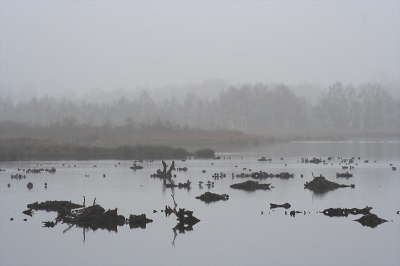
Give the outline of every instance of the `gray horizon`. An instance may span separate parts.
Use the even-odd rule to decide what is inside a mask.
[[[61,95],[67,93],[81,95],[92,91],[145,88],[163,88],[191,83],[198,84],[208,80],[219,80],[228,84],[259,83],[309,84],[319,87],[331,86],[336,81],[357,85],[364,82],[372,82],[384,84],[400,84],[400,1],[305,2],[301,1],[231,2],[168,2],[106,1],[102,2],[38,1],[21,2],[11,1],[1,1],[0,62],[0,96],[5,95],[7,90],[17,90],[22,88],[35,94]]]

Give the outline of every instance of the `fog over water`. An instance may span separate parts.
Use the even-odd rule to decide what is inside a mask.
[[[56,97],[65,95],[73,98],[109,92],[131,93],[146,88],[161,100],[168,97],[169,92],[191,91],[211,98],[230,85],[262,83],[282,83],[304,94],[308,91],[311,100],[315,100],[315,89],[325,89],[337,81],[357,86],[362,83],[370,82],[382,84],[392,92],[399,94],[400,68],[400,21],[398,1],[284,1],[247,2],[233,1],[188,2],[176,1],[100,1],[0,1],[0,97],[28,99],[33,95],[40,97],[46,94]]]
[[[398,265],[400,260],[400,178],[398,170],[400,160],[400,1],[49,1],[0,1],[0,265]],[[57,214],[39,211],[29,217],[23,212],[28,204],[47,200],[65,200],[88,205],[97,203],[124,216],[145,214],[154,221],[145,229],[117,226],[109,231],[90,227],[78,228],[59,222],[55,228],[43,228],[47,221],[54,221]],[[329,208],[364,208],[370,206],[375,214],[386,222],[374,228],[360,225],[355,219],[362,218],[360,214],[343,217],[328,217],[322,212]],[[176,217],[166,215],[164,207],[176,201],[202,221],[178,232]],[[271,184],[271,189],[251,192],[234,189],[230,186],[259,175],[263,171],[270,176],[256,181]],[[179,171],[173,172],[175,184],[192,181],[191,188],[167,187],[166,177],[157,178],[154,174],[166,164],[172,166],[172,158]],[[326,192],[312,191],[309,186],[315,175],[346,186]],[[195,198],[208,191],[229,196],[229,200],[207,204]],[[271,209],[271,204],[291,203],[290,209]],[[41,167],[54,170],[40,174],[27,170]],[[214,159],[201,158],[197,155],[211,152]],[[186,158],[186,150],[196,155]]]

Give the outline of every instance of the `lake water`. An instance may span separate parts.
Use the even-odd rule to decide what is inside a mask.
[[[397,213],[400,209],[400,169],[392,170],[391,165],[400,167],[400,145],[398,141],[365,142],[294,142],[255,147],[219,147],[217,151],[220,160],[189,159],[184,162],[179,160],[175,161],[177,167],[188,167],[188,172],[175,172],[175,181],[184,183],[188,178],[193,182],[190,190],[176,188],[172,190],[164,187],[161,179],[149,177],[162,167],[161,161],[143,162],[144,169],[135,171],[130,169],[132,161],[84,161],[0,162],[0,168],[7,170],[0,173],[0,265],[339,265],[400,265],[400,217]],[[49,200],[69,200],[81,204],[86,196],[86,205],[90,205],[94,200],[106,209],[118,208],[118,213],[127,217],[131,214],[146,214],[153,222],[147,224],[146,229],[132,229],[127,225],[118,227],[118,232],[99,229],[95,231],[74,227],[59,223],[53,228],[42,228],[42,222],[55,220],[56,212],[35,211],[32,217],[23,214],[27,204]],[[248,192],[230,188],[231,184],[243,182],[251,178],[232,178],[232,174],[250,173],[249,169],[276,174],[283,172],[294,173],[294,178],[287,179],[270,178],[259,181],[274,186],[271,190]],[[366,227],[354,221],[363,215],[350,215],[346,217],[329,217],[319,212],[331,207],[352,208],[361,208],[372,206],[371,213],[389,221],[374,228]],[[189,209],[201,221],[193,226],[193,230],[175,235],[172,229],[178,223],[173,215],[166,217],[162,211],[166,205],[173,207],[172,193],[179,207]],[[312,174],[317,175],[321,174],[329,180],[342,184],[355,184],[355,188],[341,188],[320,195],[304,188],[304,183],[313,179]],[[207,191],[220,194],[229,194],[230,200],[207,204],[195,198]],[[11,174],[24,173],[16,169],[38,168],[57,168],[56,173],[26,174],[26,179],[10,179]],[[338,157],[347,158],[355,157],[354,169],[343,170]],[[301,158],[322,158],[333,157],[327,164],[302,163]],[[270,203],[282,204],[287,202],[292,205],[287,214],[283,208],[270,209]],[[354,175],[350,178],[336,178],[336,173],[342,173],[347,171]],[[207,182],[209,180],[215,183],[214,187],[198,186],[199,181]],[[226,178],[214,180],[212,174],[226,172]],[[271,162],[257,162],[260,157],[272,158]],[[291,210],[302,211],[293,218],[288,214]],[[35,186],[30,190],[25,186],[30,182]]]

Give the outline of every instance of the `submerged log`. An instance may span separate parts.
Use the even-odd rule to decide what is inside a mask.
[[[53,211],[57,211],[61,208],[59,207],[65,208],[69,210],[80,208],[84,207],[83,206],[78,204],[73,203],[70,201],[46,201],[40,203],[36,202],[27,205],[27,208],[37,210]]]
[[[261,179],[272,178],[273,176],[273,174],[269,174],[265,172],[259,171],[261,172],[254,172],[250,174],[251,178],[256,179]]]
[[[322,162],[322,160],[314,157],[314,159],[313,157],[310,161],[307,157],[305,160],[301,160],[306,163],[311,163],[318,164]]]
[[[261,158],[256,161],[272,161],[272,159],[271,158],[267,159],[266,157],[262,156]]]
[[[347,172],[345,173],[336,173],[336,177],[343,177],[348,178],[353,176],[354,175]]]
[[[287,172],[283,172],[278,174],[269,174],[265,172],[259,171],[261,172],[254,172],[250,174],[250,177],[254,179],[263,179],[276,177],[277,178],[285,179],[294,178],[294,174],[291,174]],[[247,177],[245,174],[241,177]]]
[[[145,168],[142,166],[138,165],[137,166],[135,162],[133,165],[133,166],[130,167],[130,169],[135,170],[139,170]]]
[[[364,215],[361,218],[354,220],[360,223],[364,226],[367,226],[373,228],[377,227],[378,225],[389,221],[386,220],[381,218],[380,219],[377,215],[369,213]]]
[[[278,175],[280,176],[275,176],[280,178],[282,179],[285,179],[294,178],[294,174],[291,174],[287,172],[283,172]]]
[[[363,214],[365,215],[370,213],[371,207],[366,206],[366,207],[362,209],[354,208],[349,209],[347,208],[331,208],[325,209],[322,213],[327,216],[334,217],[347,217],[349,213],[350,214],[354,215]]]
[[[248,191],[254,191],[257,189],[261,189],[265,190],[270,189],[270,183],[266,184],[260,184],[260,183],[256,181],[249,180],[242,183],[240,183],[234,184],[230,186],[231,188],[247,190]]]
[[[281,207],[286,208],[284,209],[288,209],[292,206],[288,203],[282,204],[276,204],[270,203],[270,209]]]
[[[355,184],[348,185],[340,184],[326,180],[321,174],[319,177],[314,177],[314,179],[310,182],[306,182],[303,187],[311,190],[316,193],[324,193],[330,190],[334,190],[338,188],[344,187],[348,187],[355,188]]]
[[[200,200],[205,202],[208,203],[216,201],[223,200],[224,201],[229,200],[229,195],[225,194],[221,194],[221,195],[209,192],[205,192],[205,193],[201,195],[196,197],[196,199],[200,199]]]
[[[186,188],[190,189],[190,187],[191,181],[187,180],[187,182],[183,183],[178,183],[178,185],[177,185],[173,182],[171,180],[171,183],[167,183],[166,182],[165,187],[170,188],[176,187],[181,188]]]

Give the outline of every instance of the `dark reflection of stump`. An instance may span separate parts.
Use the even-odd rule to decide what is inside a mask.
[[[173,229],[174,234],[174,238],[171,245],[175,245],[175,240],[177,236],[177,231],[180,233],[184,233],[187,231],[192,231],[193,227],[196,223],[200,222],[200,220],[193,216],[193,211],[187,210],[183,208],[179,208],[179,211],[176,211],[177,205],[176,201],[175,203],[174,195],[170,195],[173,199],[174,203],[174,206],[173,210],[170,206],[166,206],[164,211],[166,216],[168,216],[173,213],[176,215],[178,223],[177,224]]]

